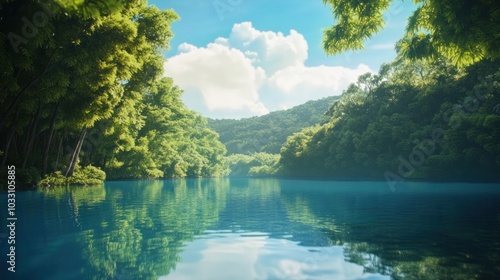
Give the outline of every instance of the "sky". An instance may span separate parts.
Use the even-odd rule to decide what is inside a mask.
[[[322,49],[323,29],[331,26],[335,23],[330,6],[324,5],[322,0],[173,0],[167,1],[155,0],[148,3],[162,9],[172,9],[182,18],[172,24],[173,38],[170,43],[170,49],[164,53],[166,60],[164,64],[165,76],[172,77],[177,85],[184,90],[183,101],[188,107],[206,117],[215,118],[232,118],[236,119],[262,115],[278,110],[287,109],[312,100],[334,95],[340,95],[349,84],[356,81],[358,76],[367,72],[377,72],[381,64],[389,62],[395,58],[394,43],[403,36],[406,20],[415,8],[414,4],[410,1],[395,0],[385,14],[386,28],[365,42],[365,50],[345,53],[337,56],[327,56]]]

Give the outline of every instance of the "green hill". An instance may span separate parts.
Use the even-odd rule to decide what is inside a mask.
[[[484,60],[466,68],[458,68],[446,62],[398,62],[383,66],[377,76],[370,73],[360,76],[356,84],[351,84],[339,100],[329,109],[330,121],[320,126],[310,127],[288,138],[280,153],[279,168],[280,175],[340,178],[385,178],[391,187],[407,179],[418,180],[479,181],[500,181],[500,74],[499,61]],[[427,72],[422,74],[421,69]]]
[[[286,141],[287,137],[307,127],[327,122],[330,118],[324,115],[338,97],[339,96],[331,96],[319,100],[309,101],[303,104],[290,109],[272,112],[263,116],[240,119],[241,120],[227,119],[208,119],[208,126],[220,134],[220,141],[226,145],[228,154],[250,154],[258,152],[265,152],[274,154],[278,154],[281,148]]]

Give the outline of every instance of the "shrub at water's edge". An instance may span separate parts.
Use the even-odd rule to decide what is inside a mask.
[[[41,180],[36,184],[40,187],[48,187],[70,185],[99,185],[103,184],[106,177],[106,173],[99,168],[90,165],[83,167],[77,166],[73,175],[68,177],[64,176],[60,171],[57,171],[47,175]]]

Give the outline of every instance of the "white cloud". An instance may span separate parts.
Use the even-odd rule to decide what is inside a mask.
[[[265,70],[267,75],[271,75],[278,70],[291,66],[303,65],[307,58],[308,47],[307,42],[303,36],[294,30],[291,30],[289,35],[285,36],[280,32],[276,33],[271,31],[259,31],[254,28],[250,22],[244,22],[233,26],[231,34],[228,41],[231,46],[241,50],[259,54],[259,58],[254,61],[254,66],[261,67]]]
[[[351,69],[343,67],[322,66],[311,67],[307,67],[303,65],[285,68],[277,72],[272,76],[268,80],[272,91],[280,92],[284,95],[283,102],[280,103],[279,107],[284,108],[289,108],[305,102],[312,99],[319,99],[323,97],[341,93],[349,84],[355,82],[358,76],[371,71],[368,66],[361,64],[355,69]]]
[[[197,50],[197,47],[194,46],[187,43],[182,43],[178,48],[179,52],[184,53],[186,53],[192,51]]]
[[[200,48],[187,44],[181,44],[180,49],[181,53],[170,59],[165,65],[166,74],[173,77],[175,81],[180,87],[185,89],[187,94],[192,90],[201,92],[205,104],[208,110],[212,112],[219,110],[240,111],[246,111],[253,115],[261,115],[270,112],[259,100],[259,96],[257,91],[263,81],[265,76],[262,68],[254,67],[249,59],[239,50],[215,43],[213,43],[204,48]]]
[[[321,98],[326,96],[337,95],[360,75],[371,70],[366,66],[361,64],[355,69],[343,67],[321,66],[309,67],[304,65],[308,54],[308,43],[301,34],[292,29],[287,36],[280,32],[260,31],[254,28],[250,22],[244,22],[233,26],[231,33],[227,38],[219,37],[205,47],[197,47],[187,43],[181,44],[178,48],[178,54],[168,60],[164,65],[165,75],[173,78],[176,84],[185,90],[184,100],[188,106],[209,117],[245,117],[265,114],[269,111],[296,106],[308,100]]]

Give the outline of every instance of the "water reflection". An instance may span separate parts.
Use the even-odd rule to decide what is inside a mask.
[[[382,182],[338,182],[240,178],[236,179],[218,179],[108,182],[104,187],[67,187],[17,193],[18,215],[22,220],[17,230],[19,268],[13,279],[29,279],[35,272],[39,279],[344,279],[493,279],[500,273],[500,186],[472,184],[441,184],[405,183],[394,193]],[[0,279],[6,279],[2,270]]]
[[[94,226],[99,221],[99,227],[90,227],[82,232],[78,241],[84,246],[83,255],[87,258],[90,265],[83,271],[83,275],[92,275],[91,279],[156,279],[158,276],[168,274],[181,260],[179,256],[183,243],[193,240],[194,236],[202,233],[204,229],[216,222],[220,212],[225,206],[227,189],[229,185],[227,180],[189,180],[172,181],[131,182],[125,187],[118,187],[108,183],[108,189],[112,190],[104,209],[93,209],[101,215],[97,221],[92,213],[88,213],[93,219]]]
[[[195,240],[187,245],[181,256],[183,260],[172,273],[159,278],[163,280],[176,279],[258,279],[389,279],[389,277],[365,273],[363,268],[355,264],[343,261],[343,250],[341,246],[328,247],[300,246],[297,242],[285,239],[270,238],[266,233],[252,232],[245,234],[230,232],[221,232],[217,233],[211,232],[204,237]]]
[[[499,185],[407,183],[394,193],[388,191],[385,183],[370,182],[344,183],[333,186],[331,182],[319,182],[307,189],[303,188],[296,182],[289,182],[289,188],[282,188],[282,198],[289,201],[288,206],[289,211],[296,219],[315,228],[321,228],[329,240],[337,244],[343,244],[345,260],[363,266],[366,272],[390,275],[392,279],[495,279],[500,272],[500,223],[495,221],[500,211],[500,192]]]

